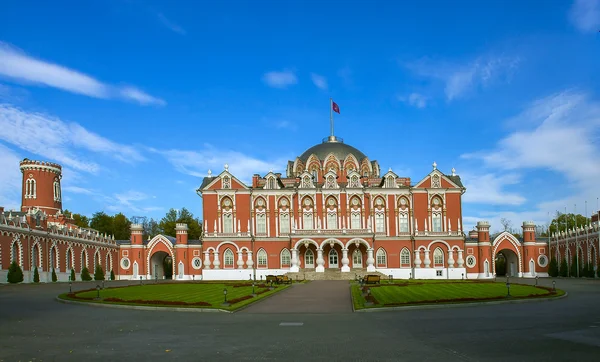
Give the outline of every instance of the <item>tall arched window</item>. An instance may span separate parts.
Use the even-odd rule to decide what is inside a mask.
[[[395,188],[395,180],[393,176],[388,176],[386,179],[385,187],[388,188]]]
[[[260,268],[267,268],[267,254],[265,250],[264,249],[260,249],[257,254],[257,267]]]
[[[375,201],[375,232],[382,233],[386,232],[385,213],[385,203],[383,199],[378,197]]]
[[[378,249],[376,256],[377,267],[386,267],[387,265],[387,256],[386,252],[383,248],[379,248],[381,249]]]
[[[362,254],[360,250],[358,249],[357,249],[353,252],[352,256],[353,266],[355,268],[362,268]]]
[[[305,268],[314,268],[314,254],[312,250],[310,249],[308,249],[305,253]]]
[[[434,265],[432,266],[437,267],[444,267],[444,254],[441,248],[437,247],[439,248],[436,248],[433,255]]]
[[[69,272],[72,268],[73,270],[73,261],[72,263],[73,258],[73,254],[71,248],[67,249],[66,256],[65,265],[66,269],[65,271]]]
[[[290,209],[289,200],[285,197],[279,198],[279,230],[280,234],[290,234]]]
[[[306,197],[303,202],[302,217],[303,225],[303,229],[314,229],[313,212],[313,204],[312,200],[308,197]]]
[[[338,207],[337,204],[337,200],[333,197],[329,197],[326,202],[326,224],[327,222],[326,229],[334,230],[332,229],[338,229],[338,216],[337,211]]]
[[[81,255],[81,259],[80,266],[81,264],[81,268],[80,272],[85,266],[87,269],[87,253],[85,249],[84,248]]]
[[[291,255],[289,250],[288,249],[284,249],[281,251],[280,258],[281,267],[289,267],[291,263]]]
[[[55,201],[59,201],[61,200],[60,189],[60,185],[58,181],[55,181],[54,184],[54,199]]]
[[[233,204],[231,199],[227,197],[222,199],[221,203],[222,217],[223,233],[233,233],[234,228],[233,213]]]
[[[49,265],[50,271],[54,270],[58,265],[58,255],[57,250],[55,246],[54,245],[51,249],[50,256]]]
[[[362,229],[362,223],[361,212],[362,212],[360,199],[357,197],[355,197],[351,199],[350,222],[351,229]]]
[[[268,189],[275,189],[276,187],[275,179],[274,177],[270,177],[268,181]]]
[[[432,230],[430,231],[437,232],[442,232],[443,230],[442,215],[442,202],[440,198],[436,196],[432,200],[431,211],[432,209]]]
[[[338,254],[336,250],[335,249],[331,249],[329,253],[329,267],[332,268],[337,268],[338,266]]]
[[[230,248],[226,249],[223,255],[224,259],[224,268],[233,268],[234,266],[234,254]]]
[[[401,252],[400,257],[400,266],[403,267],[410,267],[410,253],[408,249],[404,248]]]
[[[256,214],[256,228],[257,226],[256,233],[259,234],[266,234],[266,213],[262,212]]]

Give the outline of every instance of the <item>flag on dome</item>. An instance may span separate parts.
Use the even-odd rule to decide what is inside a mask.
[[[338,105],[333,100],[332,103],[332,107],[333,111],[338,113],[339,114],[340,114],[340,110]]]

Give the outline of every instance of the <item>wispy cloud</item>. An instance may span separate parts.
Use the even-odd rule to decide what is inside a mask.
[[[326,78],[320,75],[313,73],[311,73],[311,79],[314,85],[320,89],[325,90],[329,89],[328,88],[328,84]]]
[[[568,18],[574,26],[582,33],[597,33],[600,29],[600,0],[575,0],[569,12]]]
[[[81,72],[56,64],[37,59],[26,54],[23,51],[0,41],[0,76],[26,83],[48,86],[66,91],[91,97],[104,99],[119,98],[136,102],[145,105],[149,104],[164,105],[164,101],[149,95],[137,88],[129,86],[123,87],[109,85]]]
[[[501,190],[497,185],[507,185],[519,179],[503,178],[503,174],[522,173],[526,171],[551,171],[564,180],[561,184],[562,191],[567,193],[560,199],[548,200],[530,206],[530,210],[510,213],[504,212],[494,212],[491,216],[498,218],[505,216],[519,217],[521,221],[531,219],[537,222],[544,222],[548,213],[553,215],[557,210],[562,211],[566,205],[571,213],[576,203],[579,207],[578,213],[582,213],[586,201],[591,202],[600,196],[598,189],[598,181],[600,177],[600,168],[596,167],[600,146],[598,142],[600,135],[600,102],[591,99],[585,94],[572,91],[565,91],[533,102],[530,106],[517,116],[508,120],[507,124],[517,128],[502,139],[491,149],[462,155],[463,158],[482,161],[484,166],[492,170],[494,175],[487,175],[481,178],[473,178],[469,190],[465,195],[465,202],[471,197],[486,199],[481,192],[475,192],[475,196],[468,196],[473,189],[482,191],[490,188],[502,191],[496,196],[510,200],[510,193]],[[519,201],[518,194],[513,194],[512,201]]]
[[[161,13],[157,13],[157,16],[160,22],[166,27],[172,31],[182,35],[186,35],[187,32],[182,27],[170,20],[165,16]]]
[[[461,173],[461,179],[463,183],[468,190],[463,197],[463,201],[467,203],[475,203],[491,205],[521,205],[527,200],[517,193],[507,191],[506,187],[512,185],[518,184],[521,180],[518,174],[514,173],[499,175],[491,173],[481,174],[475,174]]]
[[[399,100],[417,108],[421,109],[426,107],[428,98],[425,96],[421,94],[417,93],[411,93],[408,97],[404,96],[398,96],[398,100]]]
[[[425,59],[419,61],[403,64],[409,69],[419,76],[442,82],[444,86],[444,92],[447,100],[450,101],[461,98],[467,95],[471,92],[479,88],[485,88],[501,81],[509,81],[518,65],[520,61],[520,57],[492,56],[480,56],[474,60],[463,63],[438,62]]]
[[[166,158],[178,172],[197,177],[206,177],[209,168],[215,176],[224,170],[224,165],[228,164],[230,172],[243,181],[249,184],[253,174],[258,173],[265,174],[271,170],[277,171],[287,164],[287,158],[283,157],[271,160],[262,160],[237,151],[226,149],[218,149],[211,145],[206,144],[201,151],[180,150],[178,149],[165,150],[149,149],[153,152],[160,154]]]
[[[93,191],[82,187],[74,186],[64,186],[63,184],[62,189],[63,193],[68,193],[81,194],[90,195],[95,193]]]
[[[0,139],[21,149],[41,156],[45,159],[53,160],[74,169],[91,173],[97,173],[100,168],[98,164],[80,155],[80,151],[89,151],[104,154],[125,162],[131,162],[144,160],[143,156],[133,147],[116,143],[95,133],[89,131],[77,123],[68,123],[54,117],[40,113],[30,113],[10,105],[0,104]]]
[[[275,88],[281,88],[279,89],[287,88],[288,86],[296,84],[298,81],[297,77],[294,71],[290,70],[285,70],[281,71],[272,71],[268,72],[263,75],[263,81],[269,86]]]

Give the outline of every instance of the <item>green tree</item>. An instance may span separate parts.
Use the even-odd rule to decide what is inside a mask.
[[[560,263],[559,275],[562,277],[567,277],[568,275],[568,267],[567,262],[565,258],[563,258],[561,264]]]
[[[114,218],[102,211],[93,214],[92,218],[90,222],[90,228],[94,229],[102,233],[113,234],[113,219]]]
[[[54,267],[52,270],[51,279],[52,277],[52,282],[57,282],[58,278],[57,280],[57,276]]]
[[[572,257],[572,263],[570,267],[570,276],[573,277],[581,277],[582,275],[581,271],[582,269],[582,265],[580,264],[578,264],[578,259],[576,255]],[[579,274],[578,271],[578,266],[579,268]]]
[[[70,281],[75,281],[76,276],[75,273],[74,269],[71,269],[70,276]]]
[[[99,265],[96,265],[94,276],[94,280],[98,281],[103,280],[105,279],[104,274],[102,267],[98,264]]]
[[[35,283],[39,283],[40,281],[40,279],[38,269],[36,266],[34,269],[34,275],[33,280]]]
[[[92,278],[87,267],[83,267],[82,271],[81,272],[81,280],[84,281],[91,281],[92,279]]]
[[[90,221],[87,216],[70,212],[69,210],[65,209],[64,214],[74,219],[74,224],[78,226],[79,227],[85,228],[89,228],[91,226],[89,225]]]
[[[552,221],[549,227],[550,235],[554,234],[557,230],[562,232],[566,230],[567,226],[569,230],[576,226],[578,227],[586,225],[590,222],[590,219],[580,214],[576,214],[570,213],[566,214],[557,212],[556,217]]]
[[[559,269],[557,261],[553,256],[549,264],[549,271],[548,269],[549,276],[553,277],[557,277],[559,274]]]
[[[115,275],[113,270],[111,268],[110,276],[110,280],[115,280]]]
[[[164,217],[160,220],[159,227],[163,234],[175,237],[176,235],[175,229],[177,223],[186,223],[188,226],[188,239],[199,239],[201,235],[202,231],[202,225],[199,219],[194,217],[192,213],[185,208],[182,208],[178,213],[176,209],[171,208]]]
[[[130,239],[130,232],[131,222],[123,213],[119,213],[113,216],[113,226],[112,230],[109,234],[113,234],[116,240],[126,240]]]
[[[148,238],[152,238],[159,234],[161,234],[161,230],[158,222],[152,218],[153,219],[147,220],[146,219],[143,223],[143,236],[144,240]]]
[[[23,282],[24,278],[23,276],[23,272],[21,268],[16,262],[17,261],[13,261],[10,266],[8,272],[7,277],[7,281],[10,283],[18,283]]]

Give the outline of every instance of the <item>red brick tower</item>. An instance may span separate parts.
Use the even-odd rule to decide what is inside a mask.
[[[479,254],[477,258],[479,262],[478,263],[479,268],[480,278],[487,278],[492,277],[492,264],[494,260],[491,254],[491,245],[489,231],[490,226],[488,221],[480,221],[477,223],[478,239],[478,246]]]
[[[538,255],[536,248],[536,239],[535,235],[536,227],[535,223],[532,221],[525,221],[522,226],[523,232],[523,248],[524,254],[523,267],[525,273],[532,277],[536,275],[536,266]]]
[[[62,203],[61,186],[60,181],[62,177],[62,167],[54,163],[25,159],[20,162],[20,169],[23,175],[22,182],[22,204],[21,211],[27,211],[36,207],[49,215],[55,215],[58,211],[62,212]]]

